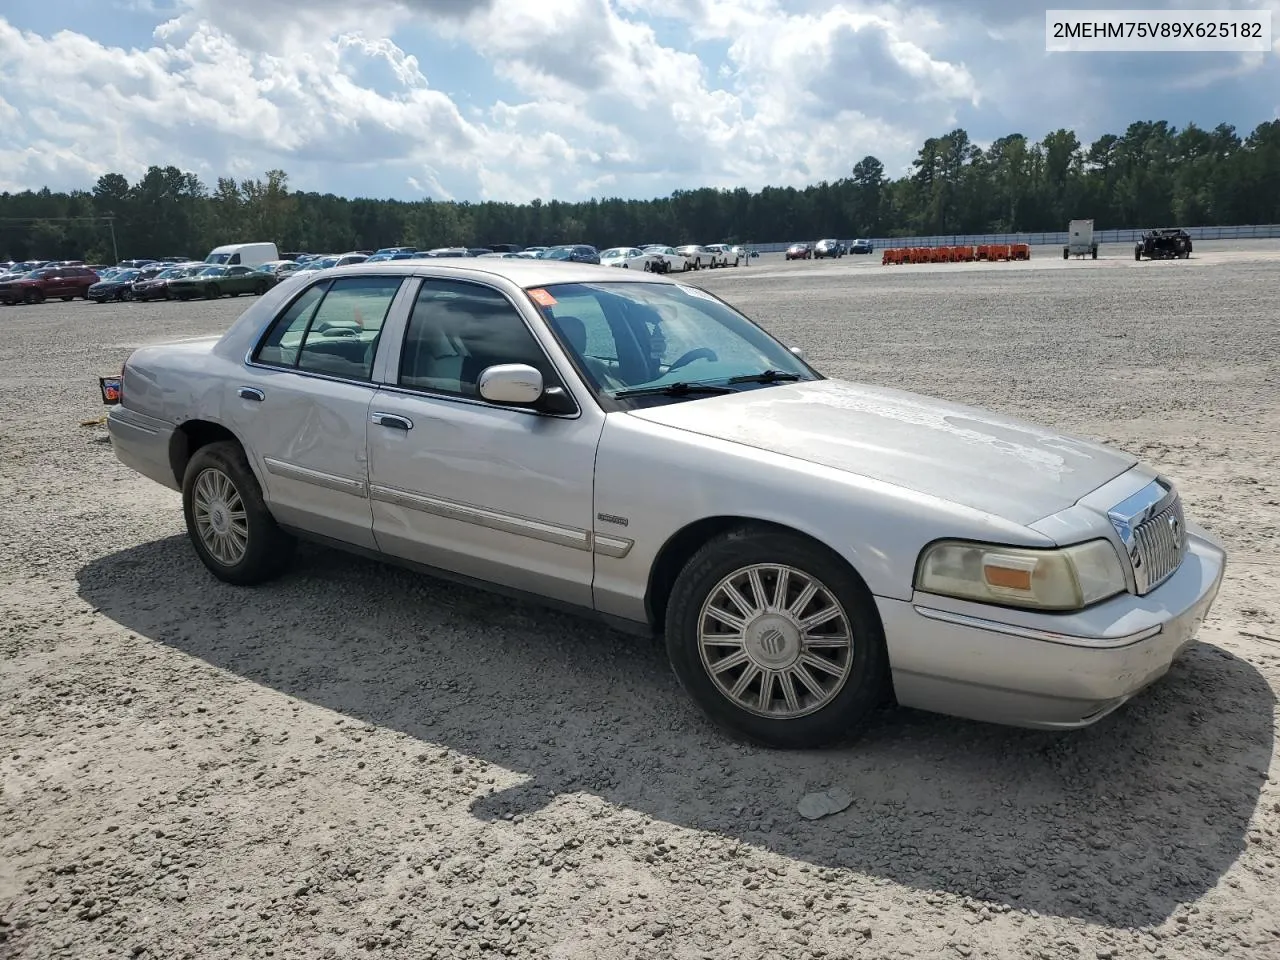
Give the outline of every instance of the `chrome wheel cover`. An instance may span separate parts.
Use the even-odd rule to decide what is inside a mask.
[[[248,545],[248,529],[245,505],[233,481],[221,470],[211,467],[201,471],[194,482],[192,497],[192,514],[197,534],[210,555],[221,565],[231,567],[243,561]]]
[[[753,714],[773,719],[793,719],[811,714],[828,705],[842,690],[852,671],[854,646],[849,617],[833,593],[818,579],[794,567],[776,564],[753,564],[734,571],[712,588],[701,608],[698,623],[698,645],[701,662],[718,690],[738,707]]]

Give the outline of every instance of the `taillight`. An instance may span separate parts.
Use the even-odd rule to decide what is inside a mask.
[[[127,369],[127,359],[122,365],[120,373],[119,389],[118,393],[119,397],[119,403],[123,406],[125,382],[125,373]]]

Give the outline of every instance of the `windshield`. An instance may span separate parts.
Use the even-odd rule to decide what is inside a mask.
[[[210,254],[206,259],[205,263],[218,264],[226,264],[230,259],[232,254],[226,253],[221,253],[219,254]]]
[[[530,292],[534,301],[588,380],[604,395],[613,398],[626,391],[681,383],[729,386],[730,379],[771,372],[789,380],[813,380],[821,377],[794,353],[733,308],[697,287],[668,283],[621,283],[608,282],[556,284]],[[733,390],[759,388],[763,383],[733,384]],[[644,402],[661,402],[674,397],[644,397]]]
[[[539,258],[561,260],[570,258],[573,248],[567,247],[560,247],[550,248],[539,253]]]
[[[127,269],[112,275],[111,279],[117,281],[130,281],[139,277],[142,271],[137,269]]]
[[[226,274],[226,268],[219,266],[211,266],[200,270],[198,275],[203,276],[218,276]]]

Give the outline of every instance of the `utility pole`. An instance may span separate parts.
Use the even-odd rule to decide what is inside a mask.
[[[114,228],[114,216],[107,216],[107,220],[110,231],[113,250],[113,265],[120,263]]]

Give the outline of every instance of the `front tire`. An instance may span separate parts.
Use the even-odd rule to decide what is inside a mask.
[[[183,480],[183,505],[188,533],[197,554],[206,567],[219,579],[235,585],[255,585],[275,578],[285,570],[292,558],[296,540],[279,528],[265,504],[260,487],[240,446],[236,442],[222,441],[201,447],[189,461]]]
[[[217,299],[221,297],[221,290],[216,284],[208,284],[204,290],[204,295],[206,299]]]
[[[870,594],[860,578],[834,553],[791,532],[745,526],[712,539],[691,558],[678,577],[670,597],[665,626],[667,653],[681,686],[710,719],[723,729],[765,746],[788,749],[820,747],[851,737],[884,700],[889,687],[883,631]]]

